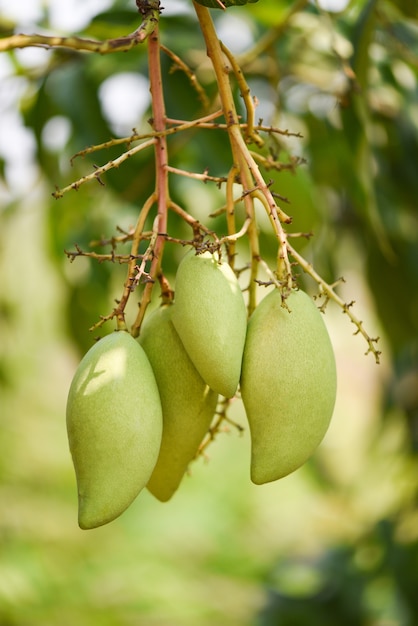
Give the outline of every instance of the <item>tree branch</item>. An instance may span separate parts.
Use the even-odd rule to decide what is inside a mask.
[[[35,34],[30,35],[24,34],[18,34],[7,37],[0,40],[0,52],[15,49],[30,47],[57,48],[63,48],[75,50],[105,54],[116,52],[128,51],[137,45],[144,42],[152,33],[157,26],[160,12],[159,5],[159,0],[152,0],[151,2],[147,2],[146,7],[142,7],[142,3],[137,3],[143,20],[139,27],[132,33],[123,37],[111,39],[104,41],[92,40],[74,36],[50,36]]]

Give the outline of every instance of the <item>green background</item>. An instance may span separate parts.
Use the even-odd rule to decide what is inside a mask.
[[[130,131],[129,122],[115,111],[119,126],[105,115],[101,87],[107,79],[123,72],[147,78],[146,46],[108,57],[64,51],[2,53],[7,62],[0,89],[17,95],[9,105],[3,100],[2,117],[14,113],[32,141],[28,144],[13,136],[0,147],[0,624],[9,626],[176,626],[224,624],[230,626],[415,626],[418,622],[418,511],[417,507],[418,383],[418,82],[418,21],[411,2],[353,1],[341,13],[324,12],[309,3],[261,0],[256,4],[212,12],[218,27],[238,56],[265,122],[303,135],[299,138],[266,139],[265,154],[274,153],[284,163],[284,170],[263,172],[276,191],[290,200],[282,207],[293,216],[292,232],[314,232],[313,238],[292,240],[329,283],[344,275],[339,291],[354,306],[371,336],[380,335],[381,364],[377,366],[364,341],[334,303],[328,305],[325,318],[336,353],[339,385],[336,408],[329,432],[310,463],[274,485],[254,486],[249,479],[249,437],[240,401],[234,401],[230,416],[245,428],[242,435],[231,424],[194,465],[173,500],[162,505],[145,491],[117,521],[91,532],[78,529],[75,480],[65,430],[66,393],[79,359],[94,341],[88,328],[110,310],[124,279],[124,267],[78,259],[71,265],[63,252],[77,244],[88,250],[89,241],[129,228],[154,184],[153,154],[145,151],[104,176],[105,187],[91,182],[55,201],[50,194],[121,153],[117,147],[69,162],[75,151]],[[162,12],[161,41],[191,65],[210,99],[217,95],[192,7]],[[192,171],[226,175],[232,162],[223,132],[195,131],[169,139],[170,164]],[[223,189],[171,176],[171,197],[221,234],[226,229],[222,218],[207,217],[224,203]],[[191,119],[204,113],[190,81],[163,54],[162,63],[167,112],[171,118]],[[117,2],[91,19],[77,35],[103,39],[129,33],[139,25],[133,2]],[[263,257],[272,264],[277,249],[267,223],[260,214],[260,240]],[[182,249],[167,244],[163,263],[168,276],[173,278]],[[55,149],[48,140],[51,118],[69,130],[65,139]],[[26,22],[13,24],[6,11],[0,17],[1,36],[25,30]],[[35,30],[49,32],[51,18],[47,2]],[[189,237],[188,229],[172,217],[168,230],[175,236]],[[246,33],[251,41],[242,51],[232,32]],[[250,53],[269,32],[270,44],[255,56]],[[146,129],[150,108],[135,122],[138,129]],[[300,283],[313,294],[316,286],[301,274]],[[293,156],[305,159],[298,168],[289,167]],[[291,7],[298,8],[290,20],[286,16]]]

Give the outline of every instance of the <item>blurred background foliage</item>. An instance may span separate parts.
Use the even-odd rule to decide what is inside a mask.
[[[263,172],[275,190],[289,201],[282,207],[294,217],[290,230],[315,234],[309,239],[292,240],[328,282],[345,277],[340,289],[373,334],[381,336],[382,363],[377,367],[346,317],[330,303],[325,318],[335,347],[339,378],[338,399],[332,426],[314,458],[299,471],[276,484],[255,487],[249,480],[249,437],[232,428],[208,449],[209,463],[200,458],[172,501],[162,506],[145,491],[120,519],[96,531],[84,532],[77,528],[75,484],[65,433],[65,395],[78,360],[94,340],[88,329],[121,293],[124,267],[81,259],[70,264],[63,251],[129,229],[154,185],[153,153],[144,151],[103,177],[104,187],[91,182],[55,201],[50,194],[120,154],[115,147],[71,161],[71,156],[85,147],[149,128],[150,106],[145,45],[126,53],[103,56],[59,50],[22,49],[0,55],[0,420],[0,623],[5,626],[132,626],[177,626],[223,624],[230,626],[416,626],[418,622],[418,466],[418,18],[416,2],[383,0],[311,3],[294,0],[261,0],[256,4],[212,12],[220,35],[242,65],[264,122],[302,135],[266,137],[265,155],[279,156],[284,169]],[[73,34],[102,39],[131,33],[139,23],[134,1],[15,3],[5,0],[0,5],[0,35],[22,32]],[[190,65],[214,105],[216,88],[190,1],[167,0],[161,23],[162,42]],[[222,131],[195,130],[169,138],[171,166],[223,176],[231,166],[229,146]],[[224,219],[207,217],[224,203],[223,189],[172,176],[170,180],[172,198],[220,234],[225,231]],[[177,119],[191,119],[205,112],[190,82],[165,53],[161,54],[167,115]],[[260,214],[260,240],[264,259],[273,262],[276,247],[267,222]],[[163,266],[171,279],[183,250],[167,244]],[[188,229],[172,216],[168,228],[173,237],[191,237]],[[235,402],[230,415],[245,427],[240,401]],[[299,277],[314,294],[314,284]]]

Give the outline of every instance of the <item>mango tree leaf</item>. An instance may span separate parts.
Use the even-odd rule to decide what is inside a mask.
[[[295,3],[288,0],[263,0],[263,2],[252,8],[252,15],[257,22],[264,25],[276,27],[284,20],[285,20],[290,11],[293,11],[293,6]]]
[[[391,0],[391,4],[393,4],[397,11],[401,12],[407,17],[414,19],[418,19],[418,5],[414,2],[409,1],[411,0]]]
[[[225,7],[237,6],[241,6],[250,3],[254,3],[259,0],[221,0],[221,4],[215,0],[195,0],[199,4],[205,6],[209,8],[214,8],[223,9],[222,5]]]
[[[124,10],[110,9],[108,11],[95,15],[87,26],[83,30],[83,35],[86,36],[103,40],[115,37],[126,35],[139,26],[141,18],[137,11],[131,10]]]
[[[346,138],[351,150],[357,200],[357,208],[361,213],[365,211],[367,220],[379,241],[382,248],[389,257],[393,255],[377,204],[373,174],[373,160],[371,148],[367,136],[366,129],[370,128],[370,113],[365,96],[368,87],[370,60],[370,48],[375,32],[377,0],[368,0],[362,10],[355,25],[352,37],[354,52],[352,64],[358,88],[352,90],[349,106],[342,109],[342,120]]]

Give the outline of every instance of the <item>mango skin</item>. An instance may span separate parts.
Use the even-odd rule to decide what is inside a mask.
[[[90,529],[103,525],[117,518],[132,502],[147,483],[157,461],[162,435],[162,410],[156,381],[150,364],[142,348],[131,335],[123,331],[117,331],[106,336],[93,345],[80,362],[70,386],[67,404],[67,429],[70,449],[76,474],[78,495],[78,521],[81,529]]]
[[[250,428],[251,442],[251,479],[256,485],[280,479],[294,471],[307,461],[322,440],[328,428],[335,404],[337,383],[334,353],[328,333],[320,312],[308,295],[302,291],[293,291],[286,301],[291,312],[282,307],[281,294],[276,289],[264,297],[250,318],[243,360],[241,383],[241,393]]]
[[[201,376],[211,389],[227,398],[233,397],[238,387],[246,333],[247,317],[245,302],[237,279],[231,267],[225,262],[219,263],[212,253],[207,252],[197,255],[192,251],[184,256],[177,270],[175,289],[175,308],[172,319],[174,325],[191,360]]]
[[[156,498],[163,502],[169,500],[177,490],[190,463],[196,455],[199,446],[209,428],[216,409],[218,395],[207,386],[193,365],[172,323],[172,315],[176,305],[164,305],[151,313],[144,323],[139,340],[149,359],[156,377],[160,395],[163,413],[163,433],[159,456],[147,487]]]

